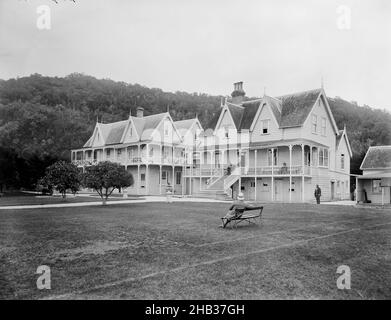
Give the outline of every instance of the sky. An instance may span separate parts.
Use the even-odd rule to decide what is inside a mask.
[[[391,111],[391,104],[389,100],[391,68],[391,1],[387,0],[273,0],[269,1],[253,0],[126,0],[57,0],[57,4],[50,0],[0,0],[0,79],[6,79],[25,76],[35,73],[50,76],[64,76],[74,72],[84,73],[99,78],[105,78],[159,88],[168,91],[200,92],[215,95],[229,95],[232,91],[234,82],[243,81],[246,94],[251,97],[264,95],[277,96],[321,87],[322,79],[326,93],[329,97],[339,96],[347,100]],[[50,29],[42,29],[43,11],[38,10],[44,4],[50,9]]]

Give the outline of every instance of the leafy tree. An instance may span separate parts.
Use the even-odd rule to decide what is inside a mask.
[[[119,189],[124,187],[133,186],[134,180],[132,174],[125,170],[125,168],[116,163],[105,161],[92,166],[86,168],[83,181],[84,187],[95,189],[102,199],[103,204],[106,204],[107,199],[112,193],[115,189]]]
[[[38,181],[38,185],[42,185],[43,186],[50,191],[54,189],[58,190],[62,195],[64,199],[66,196],[66,191],[69,190],[74,194],[78,191],[81,185],[81,181],[82,177],[77,167],[73,164],[68,162],[62,161],[58,161],[52,165],[47,168],[46,173],[44,177]]]

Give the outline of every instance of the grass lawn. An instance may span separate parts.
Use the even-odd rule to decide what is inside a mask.
[[[219,218],[226,211],[227,203],[200,203],[182,202],[173,204],[161,203],[148,203],[100,207],[60,208],[50,209],[0,210],[0,299],[28,298],[50,298],[81,299],[87,298],[132,299],[286,299],[296,298],[313,299],[391,299],[391,210],[364,209],[345,206],[298,204],[265,204],[263,223],[257,226],[245,225],[232,230],[218,228]],[[36,270],[39,265],[48,265],[51,269],[51,290],[37,290],[36,285]],[[337,268],[341,265],[348,265],[351,269],[351,290],[340,290],[336,288]]]
[[[33,194],[18,194],[16,195],[8,196],[4,196],[0,197],[0,206],[28,205],[33,205],[56,204],[66,203],[87,202],[97,202],[101,201],[101,199],[98,194],[97,194],[92,197],[85,195],[81,194],[76,196],[71,196],[67,195],[65,199],[60,196],[45,196]],[[125,199],[120,195],[115,194],[111,196],[107,201],[129,200],[134,199],[140,199],[140,197],[134,196],[129,196]]]

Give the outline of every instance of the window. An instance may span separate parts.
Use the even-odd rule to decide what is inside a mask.
[[[163,147],[163,157],[166,159],[170,158],[169,157],[169,153],[170,155],[169,150],[170,152],[169,148]]]
[[[345,158],[344,154],[341,154],[341,169],[343,170],[345,167]]]
[[[107,149],[106,152],[107,157],[110,157],[111,150],[109,149]]]
[[[131,137],[132,135],[132,127],[130,127],[129,134]]]
[[[324,167],[328,167],[329,159],[328,149],[322,148],[320,148],[319,151],[319,166]]]
[[[315,166],[317,165],[317,162],[318,158],[317,160],[318,151],[317,149],[313,149],[312,154],[312,165]]]
[[[372,192],[375,193],[381,193],[381,189],[380,184],[381,184],[381,180],[380,179],[378,180],[372,180]]]
[[[319,148],[319,166],[323,166],[324,162],[324,155],[322,147],[320,150]]]
[[[315,133],[316,135],[317,131],[317,117],[316,115],[312,115],[312,133]]]
[[[229,128],[228,127],[224,127],[224,134],[225,138],[227,138],[228,140],[229,136]]]
[[[169,131],[170,127],[169,129],[170,124],[169,121],[165,121],[164,124],[164,134],[165,136],[169,136]]]
[[[262,120],[261,123],[261,128],[262,126],[261,133],[262,134],[269,134],[269,126],[270,120],[268,119],[264,120]]]
[[[277,166],[278,161],[278,157],[277,152],[279,150],[274,149],[273,164],[272,163],[272,153],[273,155],[272,149],[268,149],[268,166]]]
[[[162,171],[162,175],[161,179],[163,183],[166,183],[167,181],[168,176],[168,172],[166,171]]]
[[[179,185],[181,184],[181,172],[179,171],[177,172],[176,173],[176,184]]]
[[[326,136],[326,118],[322,117],[321,122],[321,132],[322,136]]]
[[[141,181],[145,181],[145,173],[141,173],[140,178]]]
[[[122,152],[122,150],[121,149],[117,149],[117,155],[120,156]]]
[[[153,157],[154,149],[152,148],[150,148],[149,152],[149,156],[152,157]]]
[[[324,149],[324,166],[327,167],[329,166],[329,154],[328,149]]]

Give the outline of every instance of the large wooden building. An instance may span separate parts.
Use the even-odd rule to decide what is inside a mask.
[[[134,186],[128,189],[128,193],[151,195],[164,194],[168,184],[174,187],[174,194],[222,198],[235,197],[239,191],[243,192],[247,200],[291,202],[304,202],[312,200],[315,187],[318,183],[322,190],[322,200],[350,199],[350,159],[352,154],[346,129],[339,130],[332,114],[327,97],[323,88],[277,97],[264,96],[255,100],[246,100],[242,82],[234,83],[232,98],[225,100],[220,109],[204,129],[197,118],[174,122],[168,112],[144,117],[142,108],[138,109],[136,116],[131,116],[126,120],[109,124],[97,123],[92,136],[81,149],[72,150],[72,160],[81,167],[105,160],[119,162],[136,177]]]

